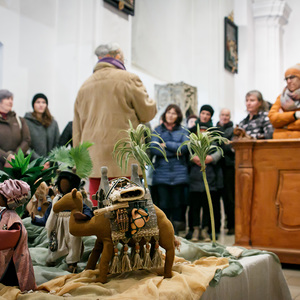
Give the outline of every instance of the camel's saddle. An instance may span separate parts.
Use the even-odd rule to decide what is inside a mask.
[[[158,256],[160,256],[158,249],[159,231],[157,224],[157,219],[150,192],[143,187],[139,178],[137,165],[132,165],[132,169],[131,180],[124,177],[118,178],[108,181],[107,172],[107,167],[101,167],[102,176],[100,185],[95,197],[98,201],[98,208],[94,212],[95,216],[103,214],[110,219],[112,239],[115,247],[115,254],[114,259],[111,265],[111,273],[116,273],[126,271],[133,269],[157,267],[162,263]],[[121,257],[122,263],[114,263],[118,254],[117,244],[121,241],[124,245]],[[150,241],[155,239],[155,246],[157,254],[154,259],[155,263],[150,258]],[[127,255],[128,243],[132,238],[135,245],[131,261]],[[144,251],[140,257],[140,250],[139,243],[143,238],[146,243]],[[128,263],[123,263],[125,259]]]

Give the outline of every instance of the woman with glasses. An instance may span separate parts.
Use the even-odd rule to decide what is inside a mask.
[[[244,129],[247,134],[256,139],[271,139],[273,132],[273,127],[270,123],[268,116],[268,110],[269,110],[267,102],[263,98],[262,94],[257,90],[251,90],[246,95],[246,106],[248,114],[246,118],[241,121],[238,126],[243,129]]]
[[[296,64],[286,70],[285,75],[285,79],[287,84],[282,93],[277,99],[270,110],[269,115],[270,121],[275,128],[273,136],[274,139],[300,138],[300,64]]]

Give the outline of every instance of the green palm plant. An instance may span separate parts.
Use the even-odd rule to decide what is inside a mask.
[[[144,181],[145,188],[149,188],[148,187],[146,176],[146,167],[151,166],[154,170],[154,167],[147,153],[150,148],[154,148],[162,153],[166,161],[168,161],[166,155],[165,149],[161,145],[159,142],[153,141],[147,142],[153,136],[157,137],[164,143],[163,139],[159,135],[152,133],[150,128],[143,124],[139,124],[135,130],[130,120],[129,119],[129,130],[124,130],[127,134],[127,136],[117,141],[114,147],[113,154],[116,159],[118,164],[122,170],[126,171],[128,166],[129,159],[132,158],[136,160],[141,168]]]
[[[196,155],[200,159],[201,167],[201,171],[203,175],[203,179],[208,200],[209,206],[210,215],[212,232],[212,236],[213,244],[216,244],[215,225],[213,207],[209,187],[207,180],[206,171],[206,167],[205,162],[207,155],[211,154],[216,151],[220,151],[223,156],[223,149],[217,144],[221,145],[223,143],[228,143],[228,139],[223,137],[222,136],[220,131],[214,130],[216,128],[210,127],[207,131],[201,132],[198,124],[196,133],[190,133],[187,141],[183,142],[178,149],[177,154],[181,154],[181,149],[183,146],[187,146],[191,157],[191,161]]]
[[[52,149],[49,155],[49,160],[56,162],[59,166],[60,171],[64,171],[69,170],[75,167],[76,169],[76,174],[81,178],[87,178],[91,174],[93,166],[92,163],[88,148],[95,144],[88,141],[84,141],[84,142],[75,147],[69,148],[65,146],[55,147],[57,148]]]

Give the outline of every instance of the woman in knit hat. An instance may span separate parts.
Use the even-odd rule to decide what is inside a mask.
[[[31,149],[35,151],[32,155],[32,158],[35,159],[41,156],[47,156],[49,152],[58,145],[58,141],[60,136],[58,125],[56,121],[50,113],[48,106],[48,99],[43,93],[39,93],[33,96],[32,102],[33,112],[27,112],[24,117],[28,125],[30,131],[31,139]]]
[[[30,135],[28,127],[24,119],[17,116],[17,114],[12,110],[13,104],[13,94],[9,91],[1,88],[0,93],[0,170],[3,170],[4,167],[8,167],[11,165],[7,162],[14,158],[14,155],[21,149],[24,155],[29,148],[30,142]]]
[[[269,114],[270,121],[275,129],[273,134],[273,138],[277,139],[300,138],[300,64],[296,64],[286,70],[285,74],[285,78],[287,85],[284,89],[281,95],[278,96],[276,101],[271,108]]]
[[[257,90],[252,90],[247,93],[245,99],[246,97],[246,106],[248,114],[246,118],[241,121],[238,126],[239,127],[245,130],[246,133],[255,139],[271,139],[274,129],[268,117],[268,104],[263,98],[262,94]]]
[[[201,171],[201,164],[199,159],[196,155],[192,160],[189,170],[189,201],[190,205],[189,214],[189,232],[186,238],[191,238],[192,241],[204,240],[206,242],[210,241],[210,235],[211,227],[208,203],[207,196],[203,179],[203,175]],[[214,151],[216,152],[208,154],[205,162],[206,166],[206,173],[212,199],[214,213],[216,233],[219,234],[221,225],[220,218],[220,195],[219,191],[223,188],[223,179],[221,167],[219,162],[221,158],[221,153],[218,151]],[[199,117],[194,127],[190,129],[190,131],[196,133],[197,129],[197,125],[201,131],[205,131],[213,126],[212,117],[214,113],[214,109],[210,105],[206,104],[201,107]],[[200,220],[200,214],[202,208],[202,220]]]

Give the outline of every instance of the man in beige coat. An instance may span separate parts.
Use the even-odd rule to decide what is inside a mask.
[[[93,164],[93,171],[89,180],[89,190],[91,196],[97,192],[100,183],[101,173],[101,166],[108,166],[108,175],[110,178],[122,176],[130,176],[130,167],[127,173],[122,173],[120,169],[112,155],[114,145],[125,133],[121,131],[129,129],[129,119],[135,128],[139,123],[148,122],[153,119],[157,111],[156,102],[150,99],[142,82],[138,76],[126,71],[124,64],[124,58],[123,53],[117,43],[99,46],[95,52],[100,59],[94,68],[94,72],[82,85],[78,93],[74,109],[73,132],[73,146],[75,147],[86,140],[95,143],[90,149],[90,153]]]

